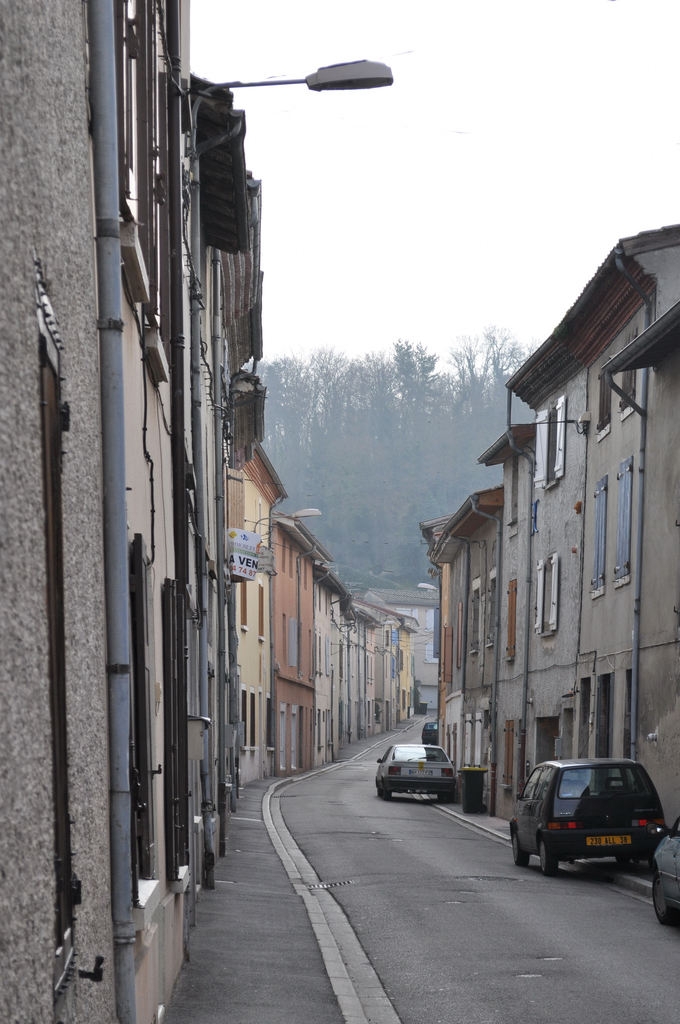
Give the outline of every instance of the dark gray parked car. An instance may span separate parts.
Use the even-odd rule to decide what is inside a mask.
[[[431,744],[438,745],[438,723],[436,722],[425,722],[422,728],[421,737],[422,744]]]
[[[544,875],[555,875],[560,861],[588,858],[614,857],[620,862],[641,859],[650,859],[659,840],[652,826],[664,824],[662,807],[654,785],[642,765],[631,760],[603,758],[547,761],[535,767],[516,803],[515,814],[509,823],[514,861],[518,866],[527,866],[531,854],[538,855]]]

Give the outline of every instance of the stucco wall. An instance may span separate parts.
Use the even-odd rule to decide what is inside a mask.
[[[40,257],[63,344],[63,397],[70,406],[70,431],[64,435],[63,494],[65,584],[65,628],[70,800],[75,871],[83,885],[83,902],[78,911],[76,942],[80,968],[91,971],[97,954],[106,957],[103,983],[76,980],[72,1010],[77,1021],[113,1021],[111,924],[106,881],[108,877],[106,678],[103,660],[103,620],[99,391],[83,27],[84,7],[73,0],[3,6],[0,68],[3,102],[0,196],[4,213],[0,247],[4,279],[0,318],[3,371],[1,380],[0,425],[3,455],[0,472],[3,500],[0,571],[0,624],[4,643],[0,670],[0,777],[2,892],[5,968],[0,996],[0,1020],[51,1020],[54,892],[51,769],[51,740],[45,611],[45,554],[37,326],[32,255]]]

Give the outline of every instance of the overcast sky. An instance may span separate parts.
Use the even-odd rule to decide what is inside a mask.
[[[523,345],[537,346],[546,339],[620,237],[680,222],[680,79],[677,72],[680,31],[680,0],[260,0],[256,3],[192,0],[192,72],[214,81],[252,81],[275,77],[302,78],[320,66],[356,59],[376,59],[393,67],[394,86],[367,92],[313,93],[304,86],[234,90],[236,108],[246,110],[246,159],[249,170],[263,182],[262,258],[265,360],[327,346],[354,355],[389,350],[396,339],[411,340],[444,357],[460,337],[480,334],[488,324],[509,329]]]

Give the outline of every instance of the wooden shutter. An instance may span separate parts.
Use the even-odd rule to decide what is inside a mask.
[[[164,707],[164,774],[166,866],[167,880],[178,880],[181,866],[188,863],[188,770],[186,685],[184,679],[184,647],[185,643],[184,600],[177,590],[176,580],[165,579],[162,592]]]
[[[133,860],[137,869],[136,876],[150,878],[155,877],[155,849],[153,795],[152,720],[153,641],[152,617],[149,605],[148,571],[144,541],[141,534],[135,534],[131,548],[130,587],[132,666],[132,719],[133,738],[130,761],[131,787],[135,825]]]
[[[40,355],[40,412],[42,423],[43,494],[46,578],[44,582],[48,635],[48,663],[52,742],[52,764],[54,880],[54,942],[53,979],[55,1003],[59,1002],[71,980],[75,968],[73,940],[75,918],[74,905],[79,902],[78,885],[72,872],[71,821],[69,812],[67,719],[64,606],[62,484],[61,486],[63,411],[61,399],[60,339],[56,330],[56,323],[44,287],[40,265],[36,262]]]

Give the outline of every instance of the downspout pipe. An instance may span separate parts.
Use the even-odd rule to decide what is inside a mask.
[[[194,119],[191,160],[191,232],[190,236],[192,276],[190,299],[190,342],[192,455],[196,484],[196,566],[198,599],[198,656],[199,714],[207,722],[210,718],[208,674],[208,571],[205,546],[206,530],[206,478],[203,445],[203,411],[201,369],[201,312],[204,306],[200,275],[202,268],[200,207],[200,162],[195,145],[195,111]],[[211,728],[203,730],[203,754],[200,765],[204,851],[202,883],[209,889],[214,889],[215,852],[214,847],[214,809],[210,755]]]
[[[526,775],[526,748],[529,664],[530,624],[532,573],[532,556],[533,538],[531,509],[533,494],[534,468],[534,459],[531,453],[518,445],[512,432],[511,410],[512,406],[512,392],[508,388],[507,403],[506,434],[511,449],[518,455],[527,460],[529,469],[529,480],[527,514],[527,553],[526,562],[524,638],[524,662],[522,676],[522,688],[520,734],[520,749],[519,762],[520,776],[518,780],[517,792],[521,791]]]
[[[220,257],[217,250],[213,250],[211,263],[212,277],[211,295],[212,299],[212,351],[213,379],[215,392],[213,413],[215,492],[217,595],[217,650],[216,673],[218,722],[217,727],[217,808],[220,825],[219,842],[219,855],[225,857],[227,832],[225,709],[226,656],[225,601],[224,567],[225,563],[225,505],[223,429],[224,423],[223,390],[223,351],[221,325],[222,282]]]
[[[122,1024],[136,1024],[134,941],[135,937],[132,904],[132,804],[130,782],[130,682],[129,579],[126,506],[125,423],[120,235],[119,231],[118,132],[114,11],[110,0],[91,0],[87,6],[90,49],[90,89],[92,104],[93,182],[96,229],[97,292],[101,382],[104,539],[110,758],[111,911],[113,920],[114,980],[117,1019]]]
[[[479,495],[475,493],[471,497],[471,504],[474,511],[482,517],[495,522],[497,539],[496,566],[496,586],[494,616],[495,642],[494,661],[494,671],[492,683],[490,735],[491,756],[490,761],[489,798],[489,815],[495,815],[496,801],[497,745],[497,702],[498,680],[500,661],[500,632],[501,628],[500,605],[500,597],[502,582],[502,516],[496,516],[482,511],[479,507]]]
[[[640,415],[640,437],[638,463],[637,521],[635,545],[635,567],[631,668],[631,723],[630,756],[633,760],[637,760],[637,743],[639,703],[640,647],[640,631],[643,557],[647,416],[649,370],[646,366],[641,373],[639,406],[614,382],[612,372],[605,369],[605,379],[614,391],[622,397]],[[653,300],[639,285],[626,268],[623,259],[623,251],[619,247],[615,251],[615,266],[641,298],[645,308],[644,326],[646,330],[653,322]]]

